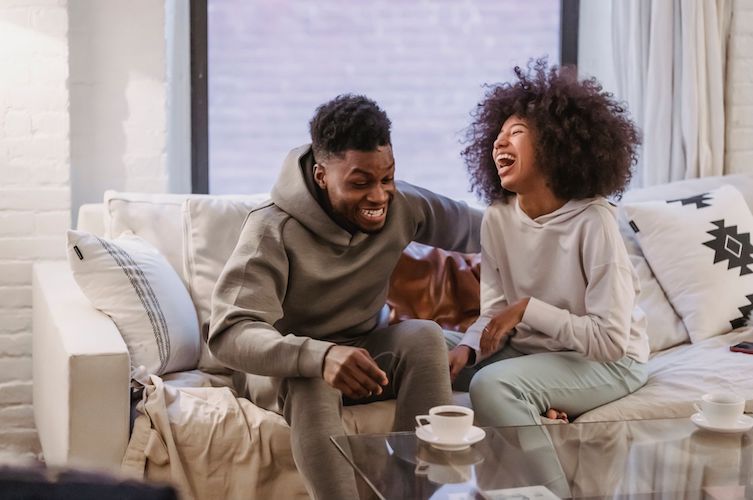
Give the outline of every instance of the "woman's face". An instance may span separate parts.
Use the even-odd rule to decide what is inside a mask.
[[[504,122],[493,145],[492,155],[502,187],[509,191],[519,194],[525,194],[534,190],[545,184],[544,178],[539,172],[535,162],[534,132],[525,120],[514,115]]]

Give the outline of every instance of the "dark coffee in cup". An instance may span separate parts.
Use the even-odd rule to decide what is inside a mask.
[[[437,412],[436,415],[444,417],[462,417],[467,415],[466,413],[454,411],[444,411],[440,412]]]

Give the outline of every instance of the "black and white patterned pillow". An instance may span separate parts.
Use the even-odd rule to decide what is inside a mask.
[[[623,208],[647,261],[676,311],[682,318],[693,343],[744,326],[753,306],[753,247],[749,238],[753,229],[753,217],[741,193],[732,186],[726,185],[711,191],[682,199],[623,204]]]

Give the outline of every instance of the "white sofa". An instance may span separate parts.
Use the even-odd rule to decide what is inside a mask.
[[[129,440],[130,375],[128,350],[112,320],[92,307],[76,285],[65,261],[35,264],[33,283],[34,313],[33,330],[34,414],[45,459],[49,464],[119,469]],[[720,388],[735,390],[747,399],[746,411],[753,411],[753,357],[729,353],[728,346],[753,336],[753,329],[747,327],[691,345],[680,318],[674,313],[648,267],[626,222],[621,220],[624,239],[643,284],[642,303],[648,314],[652,349],[648,383],[636,393],[579,416],[578,421],[615,420],[691,416],[694,403],[702,393]],[[222,257],[232,250],[234,234],[246,207],[260,200],[256,197],[215,197],[176,195],[145,195],[107,192],[104,204],[82,206],[78,228],[102,235],[115,236],[128,229],[157,246],[183,279],[195,301],[200,320],[206,320],[212,278],[220,272]],[[249,405],[243,406],[258,429],[263,443],[274,441],[264,452],[265,474],[249,471],[249,475],[260,478],[252,497],[275,495],[285,498],[307,496],[291,460],[287,426],[279,415]],[[686,181],[626,193],[624,200],[672,199],[696,194],[727,183],[735,185],[743,194],[749,206],[753,208],[753,174]],[[345,409],[346,428],[355,432],[387,432],[391,426],[393,402],[384,402]],[[146,457],[146,476],[159,479],[171,479],[169,467],[160,468],[153,457]]]

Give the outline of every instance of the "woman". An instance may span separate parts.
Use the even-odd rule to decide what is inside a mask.
[[[578,81],[573,70],[547,67],[545,59],[529,63],[528,71],[515,67],[516,82],[491,87],[476,113],[468,134],[470,145],[463,151],[474,191],[489,204],[482,226],[481,315],[448,355],[453,380],[466,365],[476,370],[470,385],[470,394],[478,425],[500,426],[536,424],[549,408],[549,417],[573,417],[637,390],[647,381],[645,365],[649,352],[644,315],[636,306],[638,282],[615,222],[615,207],[604,197],[622,194],[630,178],[639,142],[638,133],[623,109],[594,79]]]

